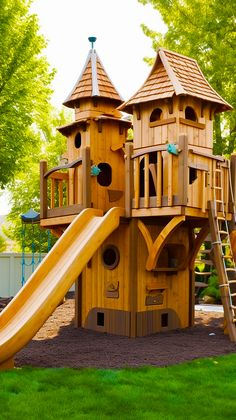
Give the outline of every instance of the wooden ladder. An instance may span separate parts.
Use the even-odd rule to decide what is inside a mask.
[[[231,341],[236,343],[236,267],[232,251],[229,233],[224,200],[223,177],[223,172],[221,168],[215,168],[213,175],[213,201],[210,201],[209,206],[209,215],[210,229],[212,240],[212,247],[215,267],[218,274],[219,284],[224,312],[226,327]]]

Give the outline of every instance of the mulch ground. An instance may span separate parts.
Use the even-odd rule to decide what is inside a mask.
[[[209,312],[196,312],[196,325],[192,328],[165,333],[155,334],[147,337],[131,339],[129,338],[74,328],[74,299],[70,297],[60,306],[56,310],[29,344],[18,353],[15,358],[16,366],[53,367],[71,367],[75,368],[86,367],[106,368],[135,367],[147,365],[162,366],[179,363],[197,358],[227,354],[236,352],[236,345],[230,342],[228,336],[224,335],[222,327],[223,323],[222,314]]]

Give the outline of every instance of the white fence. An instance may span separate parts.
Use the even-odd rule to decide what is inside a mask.
[[[22,286],[21,287],[22,271],[22,258],[21,253],[0,253],[0,297],[6,297],[15,296]],[[25,280],[28,279],[32,272],[32,266],[30,266],[32,259],[32,254],[25,254]],[[39,261],[39,254],[35,254],[34,258],[36,263]],[[47,254],[43,254],[42,257],[46,255]],[[36,269],[37,264],[35,264]]]
[[[15,296],[22,286],[21,284],[22,278],[22,257],[21,253],[0,253],[0,297],[6,297]],[[32,273],[33,269],[32,265],[30,265],[32,261],[32,254],[25,254],[25,282],[29,278]],[[34,254],[35,264],[34,268],[37,267],[40,256],[39,254]],[[70,291],[75,291],[75,286],[73,285],[70,289]],[[41,256],[42,258],[47,254],[42,254]]]

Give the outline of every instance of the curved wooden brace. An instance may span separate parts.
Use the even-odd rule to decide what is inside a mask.
[[[197,236],[193,244],[193,247],[191,252],[189,256],[189,268],[192,269],[193,269],[195,260],[199,251],[199,250],[207,235],[209,234],[210,228],[209,226],[204,226],[200,231]]]
[[[150,271],[155,268],[158,258],[162,250],[171,234],[175,231],[178,226],[182,224],[185,220],[185,216],[175,216],[175,217],[171,219],[169,223],[164,227],[152,245],[150,250],[146,265],[146,270]]]
[[[149,231],[145,224],[140,220],[138,220],[138,227],[140,231],[142,234],[147,246],[147,247],[149,254],[153,245],[153,242]]]

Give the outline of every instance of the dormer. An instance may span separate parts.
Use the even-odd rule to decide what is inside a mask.
[[[188,137],[188,144],[202,152],[204,148],[208,153],[212,153],[213,141],[213,122],[214,114],[220,112],[233,109],[208,83],[195,60],[177,53],[161,48],[158,51],[156,59],[152,69],[147,79],[138,92],[117,109],[133,114],[134,138],[134,147],[135,149],[168,143],[175,143],[181,134],[186,134]]]

